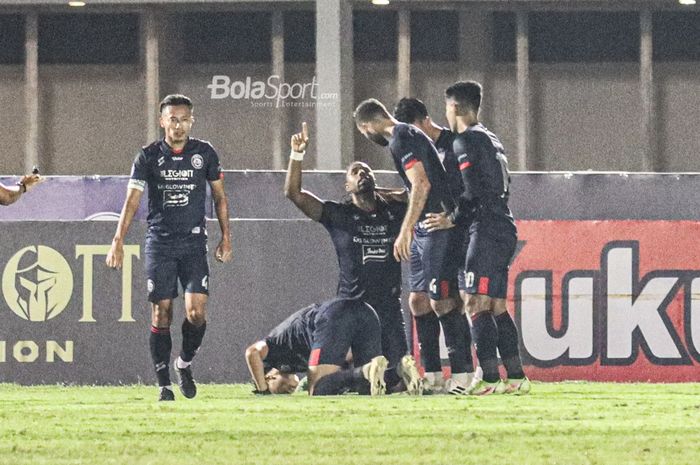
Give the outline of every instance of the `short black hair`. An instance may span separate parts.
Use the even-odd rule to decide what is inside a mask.
[[[192,102],[190,98],[184,95],[180,94],[170,94],[165,97],[160,103],[159,110],[162,114],[163,109],[168,106],[178,106],[182,105],[187,106],[191,111],[193,107]]]
[[[390,119],[391,116],[385,106],[378,100],[374,98],[370,98],[361,102],[356,108],[353,114],[356,123],[361,123],[379,119]]]
[[[403,97],[397,104],[394,110],[394,117],[401,122],[411,124],[417,121],[423,120],[429,116],[425,105],[420,99],[409,97]]]
[[[455,83],[446,89],[445,94],[446,99],[451,99],[455,101],[457,105],[462,111],[471,110],[478,114],[482,96],[482,88],[481,84],[475,81],[461,81]]]

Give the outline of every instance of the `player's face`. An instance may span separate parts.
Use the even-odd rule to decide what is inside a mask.
[[[290,394],[294,392],[299,383],[298,377],[294,374],[281,373],[278,369],[274,368],[265,375],[270,392],[274,394]]]
[[[446,107],[446,118],[448,122],[450,128],[452,132],[457,132],[457,107],[455,102],[451,99],[446,99],[445,103]]]
[[[353,194],[367,193],[374,192],[376,185],[376,178],[371,168],[366,163],[360,162],[352,163],[346,173],[346,191]]]
[[[160,124],[165,131],[166,141],[170,144],[180,144],[186,141],[190,133],[194,120],[191,109],[184,105],[177,105],[175,106],[166,106],[161,113]]]
[[[427,134],[429,131],[430,126],[431,128],[431,122],[430,117],[426,117],[425,119],[419,120],[414,121],[412,124],[417,127],[422,131]]]
[[[387,146],[389,143],[381,132],[381,130],[376,123],[369,122],[357,123],[357,127],[361,134],[371,141],[376,143],[382,146]]]

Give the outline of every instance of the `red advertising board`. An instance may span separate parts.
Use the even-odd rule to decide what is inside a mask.
[[[522,221],[518,223],[521,246],[511,269],[509,288],[510,307],[520,330],[522,355],[531,378],[547,381],[572,380],[676,382],[700,380],[700,222],[682,221]]]

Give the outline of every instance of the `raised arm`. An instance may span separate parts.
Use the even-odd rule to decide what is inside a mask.
[[[265,340],[260,340],[248,347],[245,353],[246,361],[251,375],[259,393],[269,393],[269,388],[265,376],[263,360],[266,358],[269,350]]]
[[[6,206],[10,205],[18,200],[22,194],[26,192],[42,180],[38,174],[24,175],[17,184],[15,187],[7,187],[1,184],[0,185],[0,205]]]
[[[285,196],[293,202],[306,216],[315,221],[320,221],[323,209],[323,202],[312,193],[302,189],[302,162],[309,139],[307,125],[305,121],[302,125],[302,132],[292,136],[291,141],[291,153],[285,181],[284,190]]]

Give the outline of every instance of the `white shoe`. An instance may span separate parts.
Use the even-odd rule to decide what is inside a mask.
[[[401,377],[409,395],[422,395],[424,389],[423,380],[420,376],[416,366],[414,358],[410,355],[405,355],[400,361],[399,365],[397,367],[397,374]]]
[[[446,381],[444,389],[446,391],[444,392],[450,395],[469,395],[472,385],[471,381],[463,382],[458,381],[454,378],[451,378]]]
[[[434,395],[445,394],[445,381],[442,375],[442,372],[426,372],[423,381],[423,395]]]
[[[386,386],[384,376],[389,361],[383,356],[378,356],[373,358],[370,362],[362,366],[362,370],[363,376],[370,382],[370,394],[373,396],[384,395],[386,392]]]

